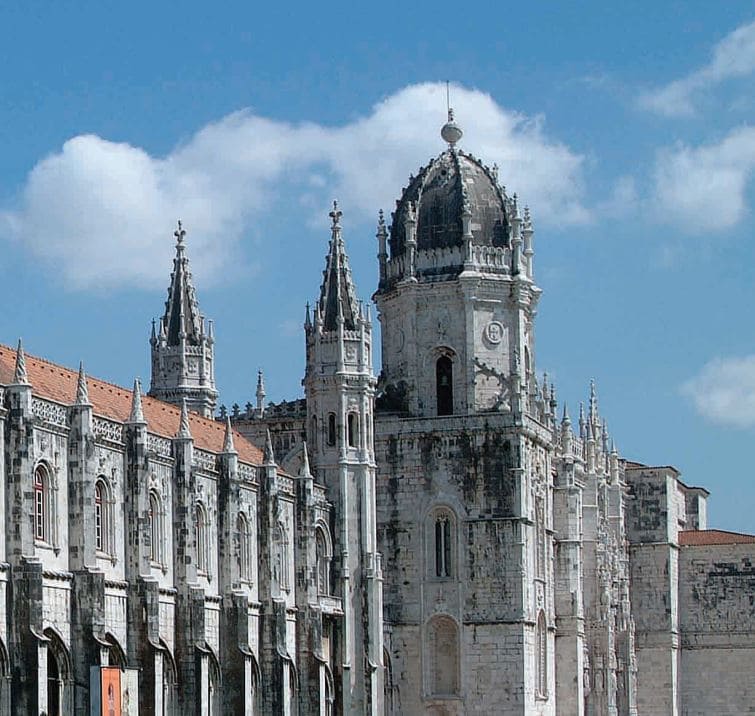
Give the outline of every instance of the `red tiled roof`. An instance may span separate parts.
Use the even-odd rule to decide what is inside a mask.
[[[78,372],[26,354],[26,368],[33,395],[67,405],[74,403],[77,388]],[[132,400],[132,391],[98,379],[87,376],[88,395],[96,415],[120,422],[128,421]],[[142,401],[144,414],[149,432],[168,438],[174,437],[178,433],[180,422],[180,409],[156,399],[143,396]],[[226,425],[191,412],[189,416],[190,428],[196,447],[215,453],[222,452]],[[262,452],[234,429],[234,445],[242,462],[259,466],[263,460]],[[16,349],[0,345],[0,384],[7,385],[13,382],[15,367]]]
[[[710,529],[711,530],[690,530],[679,532],[679,544],[682,546],[697,546],[716,545],[739,544],[755,544],[755,535]]]

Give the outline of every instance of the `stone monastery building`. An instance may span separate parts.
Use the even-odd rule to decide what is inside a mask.
[[[373,324],[368,305],[357,300],[342,235],[341,211],[333,205],[331,238],[319,296],[306,318],[305,399],[267,406],[260,374],[255,405],[216,417],[213,327],[200,313],[180,225],[165,312],[152,331],[151,387],[122,388],[23,353],[23,348],[0,347],[0,560],[0,714],[249,715],[320,716],[351,715],[734,716],[755,711],[755,536],[706,529],[706,489],[685,485],[674,467],[642,465],[619,455],[600,412],[594,384],[574,420],[557,402],[553,385],[536,377],[536,313],[541,290],[535,282],[532,218],[498,183],[497,172],[457,147],[462,133],[451,114],[441,133],[448,147],[408,182],[387,225],[381,213],[377,231],[379,278],[374,298],[381,327],[382,369],[373,367]]]

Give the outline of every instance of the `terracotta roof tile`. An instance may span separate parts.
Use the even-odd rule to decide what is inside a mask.
[[[746,534],[719,530],[710,529],[708,530],[689,530],[680,532],[679,537],[679,544],[682,546],[696,546],[717,545],[740,544],[755,544],[755,535]]]
[[[78,372],[30,355],[26,353],[26,363],[28,378],[35,396],[67,405],[73,404],[76,394]],[[89,399],[96,415],[124,423],[129,418],[132,399],[132,391],[110,383],[87,376]],[[180,422],[180,409],[156,399],[142,396],[143,409],[149,432],[172,439],[178,431]],[[196,447],[215,453],[222,453],[225,430],[225,424],[190,413],[190,428]],[[241,461],[254,465],[261,465],[263,461],[262,452],[234,429],[234,444]],[[6,385],[13,382],[16,350],[0,344],[0,384]]]

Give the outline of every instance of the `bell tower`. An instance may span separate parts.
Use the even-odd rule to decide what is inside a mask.
[[[533,231],[528,209],[521,216],[516,195],[509,197],[497,181],[497,167],[490,168],[456,146],[463,133],[450,112],[441,134],[449,147],[414,177],[397,203],[389,230],[381,213],[377,231],[380,280],[375,297],[381,322],[383,371],[381,375],[379,407],[419,418],[516,409],[520,390],[534,379],[534,318],[541,291],[533,282]]]
[[[164,313],[157,328],[153,319],[150,342],[151,348],[151,383],[149,395],[180,407],[185,399],[188,409],[210,419],[214,415],[217,398],[214,374],[214,336],[212,320],[205,324],[205,317],[201,315],[189,267],[185,244],[186,232],[180,221],[174,235],[176,239],[176,253]]]

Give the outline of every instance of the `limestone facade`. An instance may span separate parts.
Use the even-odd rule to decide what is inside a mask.
[[[541,290],[535,282],[533,218],[499,183],[496,171],[457,147],[462,132],[451,115],[441,134],[449,146],[408,182],[389,223],[379,216],[377,314],[381,329],[382,370],[373,368],[373,319],[352,282],[338,205],[334,205],[325,269],[318,297],[306,312],[304,398],[268,405],[261,372],[253,405],[216,410],[213,330],[200,312],[180,224],[165,312],[151,333],[152,371],[149,394],[124,389],[25,354],[22,346],[0,349],[0,554],[0,714],[92,714],[117,684],[124,714],[405,715],[518,714],[579,716],[738,715],[755,711],[755,609],[752,598],[755,536],[706,529],[706,489],[684,485],[674,467],[642,465],[621,456],[609,434],[594,383],[573,421],[548,378],[536,376],[536,319]]]

